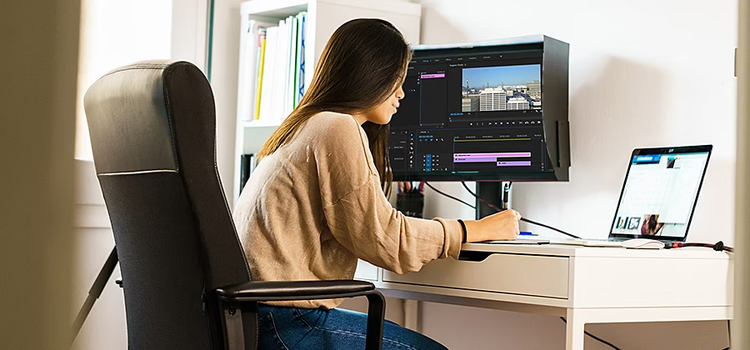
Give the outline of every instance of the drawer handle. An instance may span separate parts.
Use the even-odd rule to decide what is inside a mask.
[[[494,253],[491,252],[467,251],[461,251],[458,260],[465,261],[480,262],[485,260]]]

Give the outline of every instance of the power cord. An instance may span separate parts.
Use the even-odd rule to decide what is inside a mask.
[[[489,207],[499,212],[505,210],[485,201],[484,199],[480,197],[476,194],[468,187],[464,181],[461,181],[461,183],[466,190],[479,201],[485,204]]]
[[[703,247],[710,248],[716,251],[720,251],[733,252],[733,247],[728,246],[724,245],[723,241],[719,241],[714,244],[709,243],[687,242],[675,242],[669,243],[665,245],[664,249],[669,249],[687,247]]]
[[[542,227],[561,233],[565,235],[576,239],[580,239],[582,237],[577,236],[556,228],[545,224],[540,223],[524,217],[523,216],[520,220],[528,223]],[[482,198],[472,191],[464,181],[461,182],[464,188],[473,196],[478,200],[483,203],[487,205],[491,208],[499,212],[504,210],[492,204],[487,202]]]
[[[621,349],[611,343],[600,338],[587,331],[584,330],[584,333],[589,336],[598,341],[606,345],[607,345],[613,349],[617,350],[621,350]],[[563,317],[560,317],[560,318],[563,322],[567,324],[567,320]]]
[[[730,346],[727,347],[721,350],[730,350],[731,346],[731,321],[729,320],[727,320],[727,332],[729,344]]]
[[[425,181],[424,183],[430,188],[434,191],[444,196],[457,201],[470,207],[471,208],[476,210],[476,207],[458,198],[445,193],[435,188]]]

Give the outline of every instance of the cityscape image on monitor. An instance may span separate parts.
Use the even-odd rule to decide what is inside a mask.
[[[538,110],[542,109],[541,94],[541,66],[537,64],[525,65],[501,66],[490,67],[466,68],[462,70],[462,112],[508,111],[513,110]]]

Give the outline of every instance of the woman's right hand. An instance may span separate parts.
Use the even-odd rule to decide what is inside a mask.
[[[469,220],[465,221],[467,233],[467,242],[477,242],[497,240],[515,240],[519,234],[519,222],[521,215],[515,210],[508,209],[485,217],[479,220]]]

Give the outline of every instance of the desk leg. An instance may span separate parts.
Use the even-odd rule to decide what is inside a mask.
[[[582,316],[573,309],[567,309],[566,338],[566,350],[584,350],[584,332],[585,322]]]
[[[419,309],[419,304],[420,302],[416,300],[404,299],[403,312],[404,310],[404,328],[406,328],[420,333],[420,326],[418,321]]]

